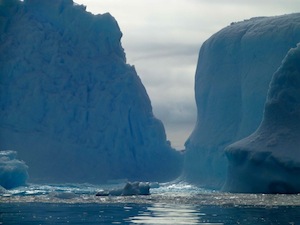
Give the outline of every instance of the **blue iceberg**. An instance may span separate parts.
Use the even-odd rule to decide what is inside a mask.
[[[78,182],[103,183],[113,179],[121,179],[159,181],[166,181],[175,178],[180,171],[182,158],[180,154],[173,149],[166,137],[164,126],[154,115],[149,97],[134,67],[127,64],[124,50],[121,45],[122,34],[116,20],[109,13],[94,15],[86,11],[84,6],[76,4],[71,0],[35,0],[11,1],[3,0],[0,5],[0,46],[1,50],[0,61],[0,148],[5,149],[18,149],[19,156],[26,161],[30,169],[30,182]]]
[[[16,187],[25,185],[28,178],[28,167],[24,162],[17,159],[16,160],[17,155],[16,151],[7,150],[9,151],[0,151],[0,186],[1,186],[6,189],[11,189]]]
[[[227,147],[226,151],[226,155],[229,161],[228,172],[226,183],[224,187],[225,191],[235,192],[258,193],[282,193],[286,194],[295,193],[300,193],[300,148],[300,70],[300,43],[296,48],[292,48],[287,54],[277,72],[273,75],[264,109],[263,119],[257,130],[249,136]]]
[[[187,181],[197,184],[202,187],[221,189],[226,179],[228,162],[224,150],[227,146],[249,135],[255,131],[261,122],[269,85],[273,75],[280,65],[282,60],[289,50],[295,46],[300,41],[300,13],[270,17],[258,17],[231,24],[212,36],[202,45],[199,56],[195,80],[195,94],[198,112],[196,127],[186,142],[186,153],[183,177]]]

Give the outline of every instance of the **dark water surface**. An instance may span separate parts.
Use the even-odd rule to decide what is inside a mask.
[[[278,225],[300,225],[300,195],[279,195],[235,194],[215,192],[198,188],[185,184],[162,184],[159,188],[151,189],[151,195],[147,196],[109,196],[101,197],[95,196],[96,191],[105,187],[85,185],[34,185],[0,193],[0,224],[2,225],[71,224],[164,224],[173,224],[232,225],[238,224],[245,225]]]
[[[210,225],[254,224],[259,225],[282,224],[300,224],[300,207],[291,206],[269,207],[262,207],[240,206],[236,207],[232,206],[206,206],[196,205],[156,204],[117,203],[107,204],[86,203],[82,204],[50,203],[6,203],[1,205],[0,222],[4,225],[8,224],[21,225],[50,224],[89,224],[93,225],[100,224],[203,224]]]

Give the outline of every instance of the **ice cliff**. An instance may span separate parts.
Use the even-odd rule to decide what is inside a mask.
[[[86,12],[84,6],[75,4],[72,0],[26,0],[22,1],[12,0],[1,0],[0,6],[0,148],[5,149],[15,149],[23,160],[28,164],[31,181],[50,182],[104,182],[111,179],[167,180],[176,176],[179,171],[181,158],[166,139],[163,123],[154,117],[150,101],[145,89],[133,66],[126,64],[125,54],[120,42],[122,34],[115,19],[110,14],[96,15]]]
[[[273,76],[265,105],[264,115],[262,122],[258,129],[251,135],[227,147],[226,151],[226,155],[229,161],[228,176],[223,190],[234,192],[267,193],[300,193],[300,148],[300,70],[300,44],[297,47],[290,50],[278,70]]]
[[[195,80],[195,94],[198,112],[196,125],[186,144],[186,153],[183,176],[186,180],[204,187],[221,188],[226,178],[227,162],[224,152],[225,147],[249,135],[256,130],[262,119],[264,105],[272,76],[279,66],[282,60],[290,48],[294,47],[300,40],[300,13],[281,16],[253,18],[242,22],[233,23],[215,34],[204,43],[200,50]]]

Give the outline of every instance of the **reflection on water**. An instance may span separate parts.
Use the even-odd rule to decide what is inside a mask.
[[[292,206],[284,207],[271,207],[235,206],[231,205],[223,206],[209,206],[197,205],[156,203],[150,204],[122,203],[96,204],[98,203],[88,204],[67,204],[61,203],[57,204],[51,203],[0,203],[0,224],[5,225],[35,225],[40,224],[47,225],[53,224],[57,225],[62,224],[77,224],[90,225],[113,224],[142,224],[147,225],[170,224],[184,224],[215,225],[276,225],[296,225],[300,224],[300,208]]]
[[[199,218],[199,216],[203,215],[202,213],[198,212],[195,208],[195,207],[187,205],[174,205],[158,204],[154,204],[148,207],[147,207],[145,211],[140,211],[138,215],[131,218],[130,217],[130,222],[134,224],[189,224],[191,225],[200,223]]]
[[[300,207],[267,207],[239,206],[237,207],[232,205],[224,206],[203,206],[199,205],[157,204],[153,204],[139,212],[137,216],[132,217],[127,220],[131,224],[158,225],[156,224],[184,224],[215,225],[271,225],[280,225],[284,224],[291,225],[295,225],[300,224]]]

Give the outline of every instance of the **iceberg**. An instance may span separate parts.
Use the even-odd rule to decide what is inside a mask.
[[[226,180],[227,168],[228,163],[224,151],[227,146],[249,135],[255,131],[261,122],[269,85],[273,75],[280,65],[282,60],[288,51],[300,41],[300,13],[286,15],[270,17],[258,17],[235,23],[221,30],[205,41],[200,50],[195,79],[195,94],[197,106],[197,121],[193,132],[185,143],[186,151],[183,173],[182,177],[187,181],[209,188],[220,189]]]
[[[284,59],[282,64],[273,76],[268,93],[262,121],[258,129],[251,135],[231,145],[226,148],[226,155],[229,162],[227,179],[224,188],[225,191],[235,192],[258,193],[300,193],[300,148],[300,82],[300,43],[296,48],[292,48]]]
[[[28,0],[20,1],[3,0],[0,4],[0,131],[0,148],[18,149],[19,156],[24,159],[29,167],[30,182],[80,182],[101,183],[115,179],[158,181],[167,181],[177,177],[181,167],[182,156],[172,148],[166,137],[164,126],[153,114],[151,103],[146,91],[134,67],[126,63],[126,57],[120,41],[122,34],[116,20],[109,13],[94,15],[86,11],[84,6],[76,4],[71,0]]]
[[[28,177],[28,167],[24,162],[17,159],[17,152],[15,151],[8,150],[6,151],[0,151],[0,194],[2,191],[1,187],[2,187],[6,189],[11,189],[16,187],[25,185],[27,181]]]

